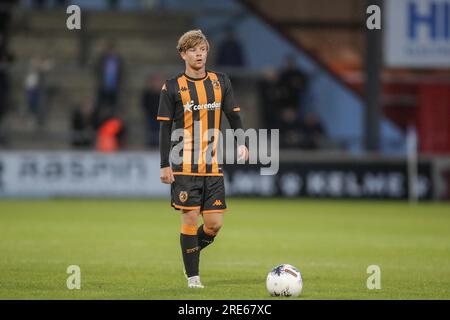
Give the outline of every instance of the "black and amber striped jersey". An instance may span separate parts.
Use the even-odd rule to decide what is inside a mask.
[[[222,170],[217,160],[217,149],[218,137],[221,125],[222,110],[228,119],[233,129],[243,128],[239,114],[240,108],[235,101],[230,80],[226,74],[206,70],[206,75],[200,79],[192,78],[183,73],[165,82],[161,91],[157,120],[168,121],[174,124],[174,129],[182,129],[182,138],[172,143],[172,148],[177,147],[177,150],[181,150],[182,163],[174,164],[172,161],[172,170],[175,175],[199,175],[203,176],[214,175],[223,175]]]

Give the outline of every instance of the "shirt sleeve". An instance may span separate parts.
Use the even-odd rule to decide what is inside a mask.
[[[159,138],[160,158],[160,167],[162,168],[170,166],[169,158],[170,156],[170,151],[172,122],[170,121],[161,121],[160,124]]]
[[[161,90],[157,118],[160,122],[159,140],[161,168],[170,166],[169,160],[170,148],[170,141],[172,125],[173,118],[174,114],[175,104],[172,99],[169,90],[167,82],[163,86]]]
[[[167,82],[165,82],[161,90],[158,110],[157,119],[157,120],[168,121],[172,121],[174,116],[175,104],[170,94]]]
[[[225,76],[225,82],[223,102],[223,110],[230,124],[231,128],[235,130],[238,129],[244,129],[242,121],[240,115],[240,108],[237,104],[235,100],[231,82],[228,76]]]

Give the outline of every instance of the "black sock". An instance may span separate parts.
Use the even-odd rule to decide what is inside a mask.
[[[199,257],[200,249],[198,245],[198,235],[188,235],[181,233],[180,236],[180,242],[181,246],[184,265],[187,276],[190,277],[199,275]]]
[[[198,244],[201,250],[208,246],[209,245],[214,241],[215,236],[213,236],[206,234],[203,228],[203,225],[201,225],[198,229],[197,233],[198,237]]]

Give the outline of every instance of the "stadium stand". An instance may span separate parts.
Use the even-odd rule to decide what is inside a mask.
[[[277,29],[318,63],[326,68],[348,87],[363,98],[364,91],[365,72],[364,68],[365,50],[365,28],[364,1],[354,0],[345,0],[332,2],[325,0],[314,1],[304,0],[281,0],[276,7],[271,0],[241,0],[245,5]],[[441,123],[440,118],[448,119],[447,108],[441,107],[440,112],[429,112],[433,108],[440,108],[429,103],[434,100],[445,101],[438,105],[444,105],[449,98],[445,93],[450,90],[450,70],[444,70],[434,71],[425,69],[417,71],[398,68],[392,69],[385,67],[382,71],[382,106],[383,114],[405,132],[410,125],[419,128],[429,128],[419,130],[419,141],[441,141],[437,143],[421,143],[421,151],[430,153],[450,151],[450,131],[445,123]],[[432,122],[436,126],[429,126]]]
[[[13,85],[12,98],[14,107],[8,118],[9,133],[13,138],[12,142],[15,149],[56,149],[67,148],[68,144],[69,113],[72,107],[81,101],[82,97],[95,95],[95,76],[93,70],[96,58],[108,40],[113,39],[124,59],[126,67],[125,101],[120,102],[126,110],[126,120],[130,122],[140,122],[140,92],[144,84],[146,74],[150,72],[169,72],[177,66],[178,58],[173,54],[174,46],[179,35],[191,26],[190,16],[175,14],[130,13],[101,11],[92,11],[83,15],[83,31],[70,31],[60,27],[65,24],[66,13],[56,10],[48,10],[36,11],[26,10],[15,12],[11,50],[17,55],[12,71]],[[30,60],[36,57],[48,58],[55,67],[47,73],[46,86],[54,96],[46,112],[48,118],[44,127],[36,137],[34,126],[26,125],[24,82]],[[130,148],[141,146],[143,138],[139,130],[139,126],[133,126],[129,134],[132,136]],[[170,19],[170,24],[161,22]],[[83,54],[87,58],[83,62]]]

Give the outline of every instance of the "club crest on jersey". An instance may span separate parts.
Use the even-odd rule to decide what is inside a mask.
[[[186,202],[188,198],[188,193],[185,191],[181,191],[179,194],[179,198],[182,203]]]
[[[211,80],[212,84],[214,89],[220,89],[220,84],[219,80]]]

